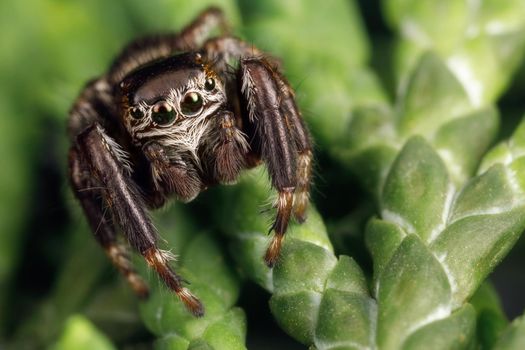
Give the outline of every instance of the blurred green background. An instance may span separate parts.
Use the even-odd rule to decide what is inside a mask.
[[[135,0],[124,1],[3,0],[0,6],[0,348],[111,348],[148,349],[154,339],[139,317],[135,298],[96,245],[70,192],[66,178],[66,157],[69,142],[65,131],[68,109],[86,81],[102,73],[126,42],[141,34],[179,29],[210,3],[224,9],[234,28],[234,33],[283,58],[284,66],[315,137],[317,159],[314,201],[326,222],[337,253],[344,253],[355,258],[367,273],[371,273],[371,260],[364,247],[362,236],[365,219],[375,210],[355,179],[335,158],[331,148],[342,136],[351,108],[364,103],[393,103],[403,70],[397,50],[399,35],[395,29],[395,11],[389,11],[378,1],[289,1],[284,5],[276,1],[225,0],[221,1]],[[277,327],[267,307],[268,294],[251,282],[243,282],[238,303],[246,311],[248,323],[247,343],[250,348],[302,348]],[[511,75],[494,81],[494,91],[488,98],[496,101],[502,117],[499,139],[507,137],[518,123],[525,109],[525,66],[522,55],[516,55]],[[525,243],[522,239],[491,277],[499,294],[507,316],[511,319],[522,313],[525,306]],[[174,218],[163,227],[173,224],[180,235],[215,229],[213,221],[193,219],[207,217],[213,192],[186,206],[174,205],[171,211],[162,215]],[[226,256],[228,248],[226,242],[218,244]],[[444,29],[451,29],[444,17]]]

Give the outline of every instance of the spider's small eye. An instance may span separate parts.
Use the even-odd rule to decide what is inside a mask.
[[[205,84],[204,86],[207,91],[210,91],[214,89],[215,87],[215,80],[212,78],[208,78],[207,80],[206,78]]]
[[[142,119],[144,117],[144,113],[139,108],[135,107],[133,107],[130,111],[130,115],[135,119]]]
[[[183,98],[180,107],[181,107],[181,111],[184,115],[189,116],[193,116],[198,114],[202,110],[203,104],[203,100],[200,94],[196,92],[188,92]]]
[[[161,101],[156,104],[153,108],[152,115],[151,117],[154,122],[159,125],[165,125],[169,124],[174,121],[176,117],[176,113],[172,106],[165,102]]]

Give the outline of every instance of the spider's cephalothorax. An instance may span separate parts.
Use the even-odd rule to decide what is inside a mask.
[[[179,275],[169,266],[170,254],[157,248],[157,235],[146,209],[161,207],[171,195],[182,201],[190,201],[209,185],[235,182],[241,170],[265,162],[274,188],[278,191],[276,215],[272,228],[275,232],[265,256],[266,263],[272,267],[278,258],[283,238],[292,215],[302,223],[308,205],[311,170],[311,146],[309,135],[295,103],[293,92],[275,65],[252,46],[232,36],[222,36],[205,40],[209,33],[217,27],[226,27],[220,10],[210,7],[180,33],[146,37],[130,43],[117,58],[107,73],[87,85],[71,110],[69,128],[73,144],[69,154],[71,184],[97,239],[112,261],[123,274],[138,295],[147,296],[148,288],[133,268],[123,247],[117,244],[115,226],[119,226],[132,246],[143,255],[147,262],[195,315],[203,315],[203,305],[183,284]]]

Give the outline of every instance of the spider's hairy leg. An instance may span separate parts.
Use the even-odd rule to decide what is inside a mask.
[[[186,202],[191,201],[201,192],[203,185],[198,175],[196,170],[189,162],[185,162],[179,157],[177,161],[172,161],[161,146],[155,142],[150,142],[143,146],[143,151],[150,164],[155,191],[148,195],[148,204],[155,208],[162,206],[168,196],[174,193],[179,201]]]
[[[292,213],[293,201],[293,196],[297,186],[304,186],[305,179],[301,179],[302,183],[298,183],[298,167],[305,166],[299,163],[297,133],[293,131],[297,121],[293,118],[299,118],[298,114],[292,117],[283,104],[283,96],[281,87],[284,81],[280,75],[265,58],[257,57],[241,58],[239,71],[242,81],[242,90],[249,114],[249,120],[254,126],[254,140],[257,144],[262,159],[266,162],[273,185],[278,191],[277,210],[276,218],[272,227],[276,231],[264,258],[268,266],[273,266],[278,259],[283,239]]]
[[[169,257],[157,247],[157,236],[156,231],[145,209],[145,204],[134,181],[127,175],[115,143],[105,132],[99,123],[95,123],[77,136],[76,149],[94,177],[101,186],[102,197],[106,206],[118,222],[132,247],[142,254],[147,262],[159,275],[168,287],[173,290],[190,311],[197,316],[202,316],[204,312],[201,302],[183,286],[181,277],[176,274],[169,265]]]
[[[277,214],[274,222],[271,228],[275,233],[271,240],[264,257],[265,263],[270,267],[274,267],[280,255],[282,244],[291,216],[293,201],[293,188],[286,188],[278,191],[278,197],[276,205],[277,209]]]
[[[214,132],[209,135],[208,147],[205,151],[205,156],[212,159],[208,163],[213,164],[211,171],[214,180],[218,182],[227,184],[235,182],[240,173],[246,166],[246,156],[249,151],[249,146],[244,133],[242,133],[236,125],[235,117],[233,113],[224,111],[215,121],[217,124],[215,128],[211,129]]]
[[[139,297],[144,298],[149,295],[149,289],[132,265],[128,253],[125,248],[117,243],[115,229],[112,221],[103,212],[102,194],[101,187],[95,182],[92,179],[88,169],[82,167],[82,161],[77,150],[74,146],[69,153],[69,169],[70,181],[75,195],[80,202],[84,212],[88,220],[88,223],[98,242],[102,247],[112,262],[125,277],[127,281],[134,291]]]
[[[220,8],[213,6],[211,6],[201,12],[190,24],[183,28],[178,36],[180,41],[186,45],[185,50],[194,50],[200,47],[204,42],[216,29],[220,29],[221,35],[228,33],[231,29],[226,19],[224,14]]]
[[[236,37],[226,35],[224,36],[212,38],[206,41],[202,46],[201,52],[206,57],[208,61],[213,62],[213,66],[214,70],[221,72],[221,75],[228,77],[230,65],[233,64],[242,57],[255,56],[261,55],[262,53],[257,47]],[[230,78],[234,78],[234,76],[230,74]]]
[[[267,59],[261,59],[261,64],[265,65],[270,72],[276,85],[280,91],[280,106],[281,112],[284,116],[288,128],[296,145],[298,154],[297,163],[297,186],[295,190],[293,202],[293,213],[295,217],[299,222],[303,222],[306,218],[306,212],[309,202],[309,196],[312,166],[312,149],[311,138],[295,102],[294,92],[287,81],[279,72],[279,68],[274,58],[271,65]],[[230,62],[241,57],[255,57],[262,56],[262,52],[256,47],[251,44],[234,37],[228,36],[209,39],[203,46],[203,53],[210,61],[214,62],[214,68],[221,70],[227,78],[232,75],[227,74]]]
[[[202,11],[190,24],[185,27],[178,33],[169,33],[144,36],[128,43],[114,61],[109,71],[108,78],[112,83],[117,83],[127,74],[136,68],[142,65],[155,60],[168,57],[178,52],[198,50],[206,39],[210,37],[218,28],[223,35],[230,30],[224,14],[220,8],[211,6]]]
[[[295,218],[301,223],[305,221],[307,217],[306,212],[309,204],[310,198],[311,168],[312,170],[312,152],[309,148],[299,153],[298,162],[298,169],[297,176],[298,184],[294,196],[294,204],[293,213]]]
[[[276,80],[279,85],[281,93],[283,97],[281,103],[281,110],[295,142],[298,154],[297,161],[297,186],[295,190],[294,196],[293,213],[295,218],[300,222],[306,221],[306,211],[308,207],[312,167],[312,148],[311,139],[308,130],[305,125],[295,101],[295,97],[292,89],[287,81],[278,72],[274,70],[274,75]]]

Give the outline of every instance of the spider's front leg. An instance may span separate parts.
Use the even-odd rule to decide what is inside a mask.
[[[292,214],[301,222],[306,219],[306,210],[308,206],[312,156],[310,137],[296,105],[292,89],[281,74],[267,59],[260,57],[241,58],[239,71],[242,84],[242,91],[249,114],[249,121],[253,127],[253,149],[260,153],[261,158],[266,162],[273,185],[278,191],[277,208],[277,215],[272,227],[276,232],[265,254],[265,260],[268,266],[272,266],[276,263],[281,249],[282,241]]]
[[[113,228],[103,215],[103,205],[107,208],[123,230],[130,244],[144,257],[148,264],[154,269],[169,288],[174,291],[192,313],[198,316],[203,315],[203,307],[201,303],[188,289],[183,286],[181,277],[169,266],[170,258],[167,253],[157,248],[157,235],[154,227],[146,212],[144,202],[135,183],[127,173],[122,157],[115,142],[109,137],[97,122],[78,135],[76,142],[70,153],[71,176],[75,192],[80,201],[94,231],[98,235],[103,246],[105,240],[109,239],[111,244],[114,240]],[[93,188],[84,188],[86,176],[81,174],[82,170],[89,172]],[[86,196],[85,192],[94,191],[103,197],[98,202],[94,200],[95,196]],[[114,262],[129,279],[128,269],[123,271],[118,261]],[[140,281],[139,290],[147,287]],[[133,271],[133,276],[137,276]]]
[[[194,21],[182,29],[180,33],[172,33],[148,35],[137,39],[129,43],[116,58],[108,74],[108,80],[113,84],[120,82],[123,77],[130,72],[140,66],[159,59],[168,57],[178,52],[191,51],[197,50],[210,35],[218,29],[223,35],[229,31],[229,26],[221,9],[212,6],[204,10],[196,17]]]
[[[84,163],[76,147],[72,147],[69,153],[70,182],[77,198],[80,202],[94,236],[112,262],[126,278],[126,279],[136,294],[142,298],[146,298],[149,294],[149,289],[142,279],[137,273],[130,261],[127,250],[117,242],[115,228],[113,222],[102,209],[104,205],[101,196],[101,189],[96,182],[92,179],[90,169],[82,166]]]

